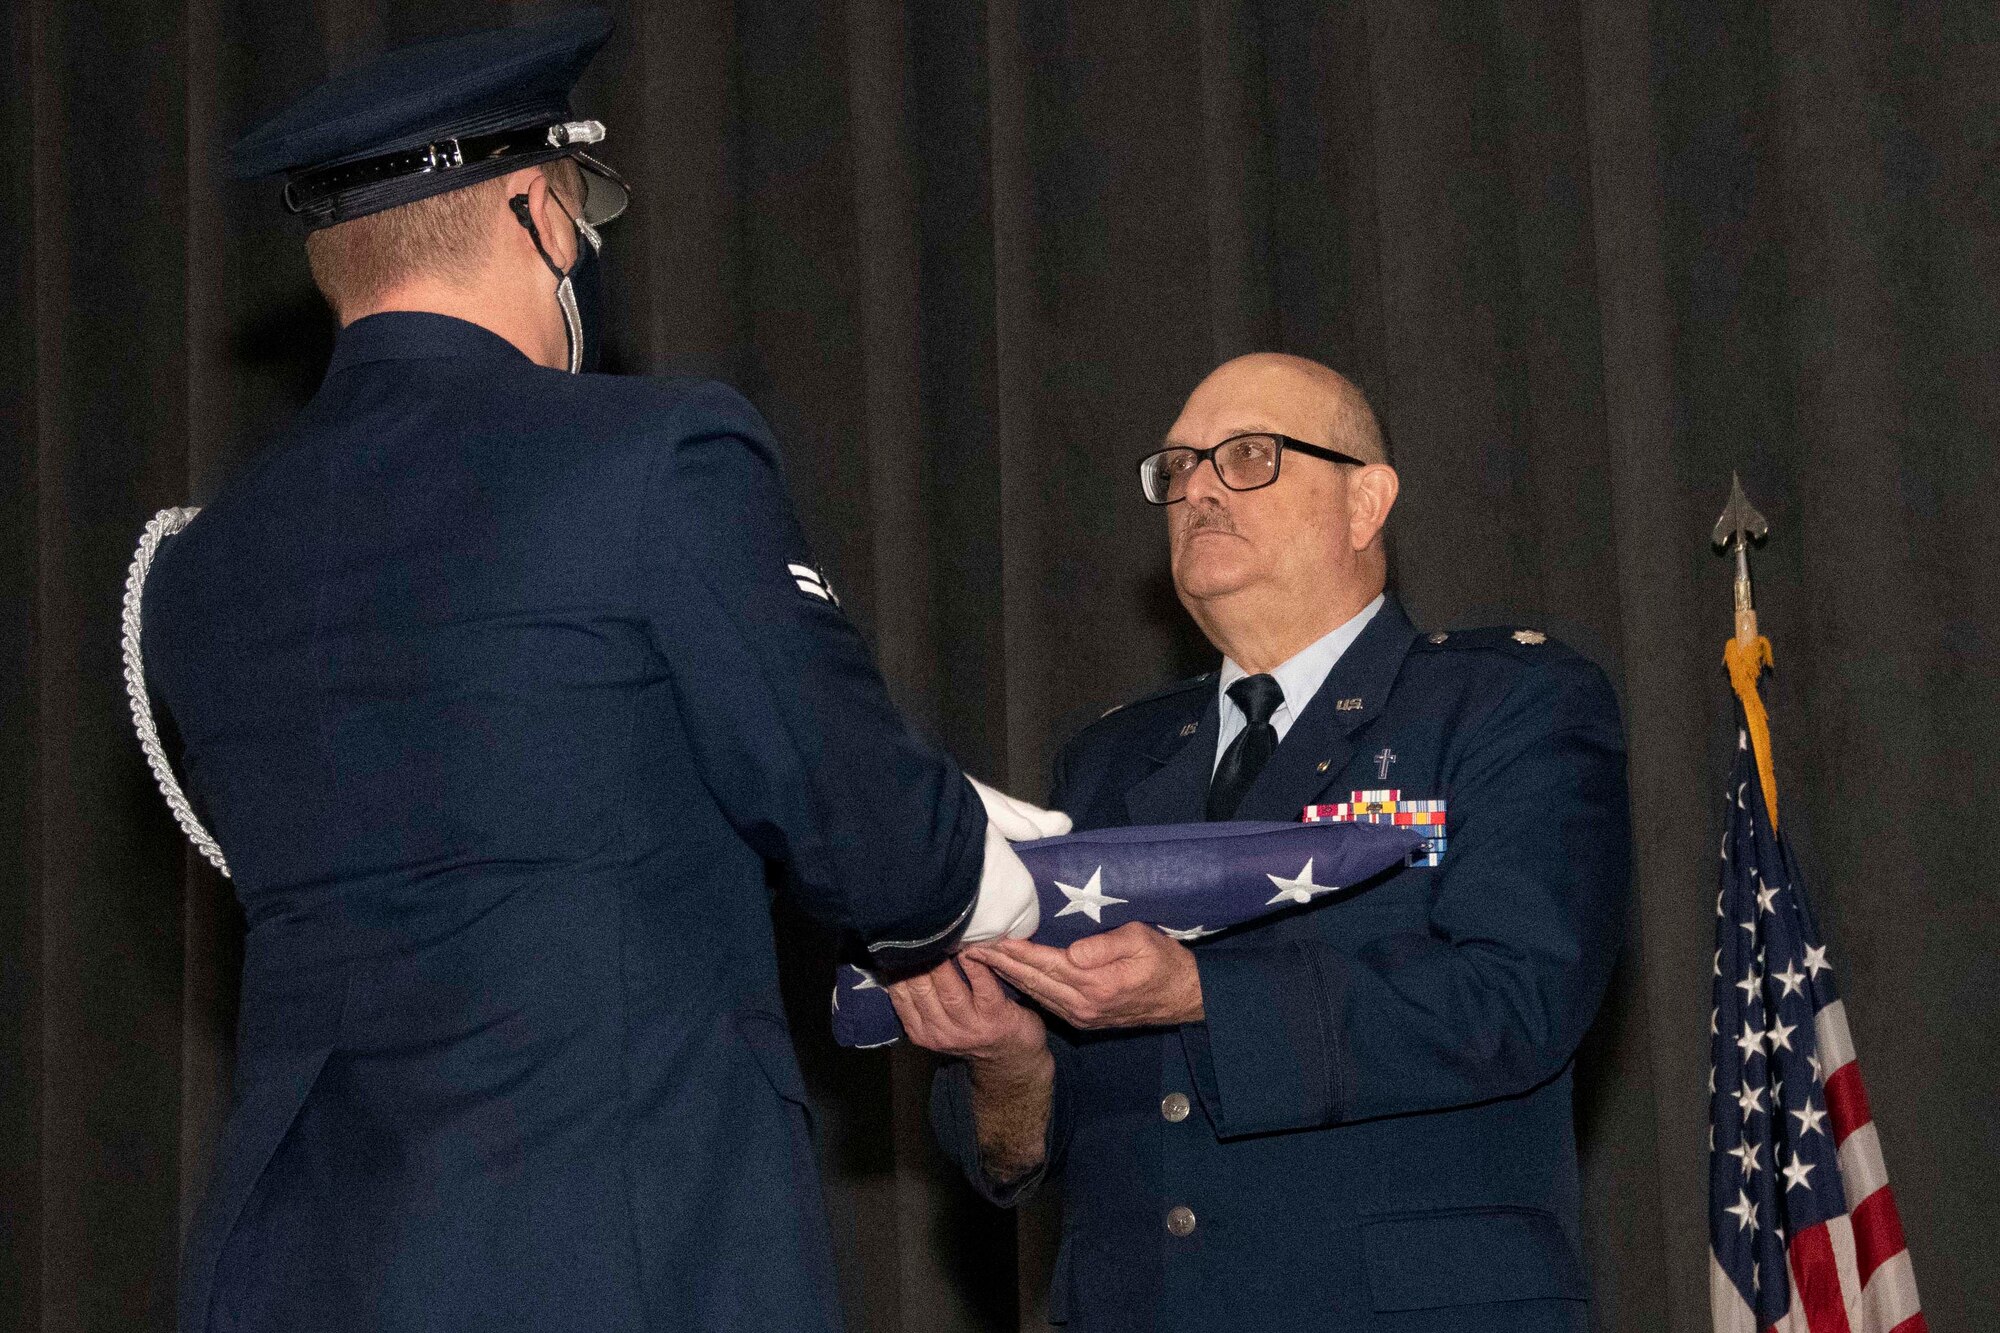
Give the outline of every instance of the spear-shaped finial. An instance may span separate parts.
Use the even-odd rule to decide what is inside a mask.
[[[1748,546],[1753,543],[1761,544],[1769,534],[1769,523],[1750,503],[1742,488],[1737,474],[1732,471],[1732,485],[1729,500],[1714,530],[1711,543],[1720,551],[1733,551],[1736,565],[1734,588],[1736,642],[1748,646],[1758,635],[1747,556]]]

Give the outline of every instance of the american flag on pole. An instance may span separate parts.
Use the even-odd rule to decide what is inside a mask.
[[[1738,742],[1728,795],[1729,827],[1722,844],[1713,982],[1710,1167],[1711,1304],[1715,1333],[1926,1333],[1915,1278],[1841,1001],[1793,859],[1779,832],[1760,675],[1771,658],[1767,639],[1730,643],[1727,658],[1738,699]]]

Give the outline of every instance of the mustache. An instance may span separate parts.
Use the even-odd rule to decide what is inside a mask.
[[[1212,530],[1232,535],[1240,535],[1229,512],[1219,504],[1209,501],[1198,506],[1189,508],[1180,526],[1180,535],[1183,540],[1201,531]]]

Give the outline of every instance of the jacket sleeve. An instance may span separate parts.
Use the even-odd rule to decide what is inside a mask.
[[[732,825],[761,855],[788,868],[788,891],[805,913],[825,925],[857,934],[882,966],[915,969],[945,956],[964,928],[978,895],[986,822],[982,803],[952,762],[913,733],[893,706],[865,643],[841,609],[800,532],[769,431],[749,404],[724,386],[709,384],[671,413],[669,439],[651,455],[638,532],[639,603],[652,641],[664,660],[701,777]]]
[[[988,1175],[981,1162],[976,1125],[972,1111],[970,1073],[962,1060],[948,1059],[941,1064],[933,1080],[931,1111],[934,1133],[947,1158],[954,1162],[979,1194],[998,1207],[1013,1207],[1028,1200],[1045,1180],[1060,1172],[1074,1118],[1068,1104],[1076,1081],[1072,1072],[1073,1048],[1051,1030],[1048,1042],[1055,1066],[1051,1108],[1045,1137],[1043,1162],[1021,1179],[1001,1184]]]
[[[1623,746],[1614,697],[1600,671],[1577,657],[1525,674],[1481,723],[1448,774],[1448,852],[1433,881],[1424,929],[1385,934],[1356,947],[1321,938],[1197,952],[1206,1020],[1182,1029],[1194,1081],[1222,1137],[1319,1126],[1391,1114],[1453,1107],[1524,1092],[1553,1077],[1568,1063],[1601,1001],[1621,938],[1630,870],[1629,820]],[[1338,903],[1327,908],[1329,929],[1340,930]]]
[[[1074,1122],[1071,1100],[1075,1085],[1074,1048],[1051,1027],[1047,1037],[1055,1068],[1051,1104],[1042,1164],[1023,1178],[1001,1185],[983,1170],[972,1108],[969,1070],[961,1059],[942,1060],[933,1080],[931,1111],[933,1131],[945,1155],[958,1166],[977,1193],[999,1207],[1013,1207],[1028,1200],[1045,1180],[1060,1172]],[[1057,755],[1047,809],[1069,812],[1068,747]]]

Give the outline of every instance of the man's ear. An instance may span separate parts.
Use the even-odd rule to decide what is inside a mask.
[[[508,207],[513,216],[508,224],[521,232],[521,238],[532,249],[533,241],[518,222],[519,212],[525,211],[550,258],[558,267],[567,270],[575,263],[578,238],[575,229],[549,185],[549,178],[538,165],[511,173],[505,178]],[[515,201],[524,197],[525,209],[518,208]]]
[[[1399,478],[1394,469],[1386,464],[1370,464],[1354,471],[1349,477],[1350,507],[1350,542],[1353,550],[1362,550],[1375,540],[1385,524],[1399,493]]]

